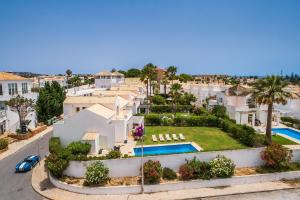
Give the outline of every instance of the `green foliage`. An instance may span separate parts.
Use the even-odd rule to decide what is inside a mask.
[[[121,157],[122,155],[120,151],[116,150],[111,150],[106,156],[107,159],[116,159]]]
[[[155,105],[165,105],[166,103],[166,99],[160,95],[155,95],[152,97],[152,101],[151,102]]]
[[[60,116],[62,114],[63,110],[63,102],[65,99],[65,90],[55,81],[50,84],[50,83],[46,82],[44,88],[41,88],[40,91],[38,99],[36,103],[36,108],[38,121],[41,122],[47,123],[48,120],[56,116]]]
[[[59,137],[51,137],[49,143],[49,151],[50,153],[59,154],[61,151],[62,153],[63,148],[61,144],[60,139]]]
[[[226,119],[222,120],[221,119],[221,123],[219,123],[219,127],[225,132],[226,132],[232,137],[236,139],[241,142],[241,143],[252,147],[252,146],[256,147],[258,146],[262,146],[262,144],[261,139],[252,127],[245,125],[240,125],[236,124],[230,120]]]
[[[210,166],[210,173],[212,177],[216,177],[225,178],[233,176],[235,167],[235,165],[232,160],[223,156],[218,155],[218,156],[209,162]]]
[[[0,150],[2,150],[8,147],[8,143],[6,139],[0,139]]]
[[[67,146],[66,150],[67,149],[71,154],[76,155],[87,155],[89,152],[91,148],[91,144],[87,143],[83,143],[79,141],[76,141],[71,143]]]
[[[197,115],[208,115],[208,112],[205,108],[201,107],[195,107],[193,111],[194,114]]]
[[[196,102],[197,99],[193,94],[185,92],[184,94],[180,96],[179,100],[179,104],[182,105],[190,105],[195,102]]]
[[[221,105],[215,105],[212,110],[211,113],[216,116],[221,118],[225,118],[227,116],[226,113],[226,107]]]
[[[57,178],[58,178],[62,177],[63,173],[64,170],[68,167],[69,163],[68,159],[64,159],[53,153],[50,154],[50,155],[46,157],[45,164],[48,170],[49,170],[51,174]]]
[[[144,180],[146,184],[152,184],[159,183],[160,179],[162,176],[162,168],[160,162],[158,161],[148,160],[150,161],[145,162],[143,166],[144,172]]]
[[[196,179],[210,179],[211,175],[210,174],[210,164],[205,162],[203,162],[199,160],[194,157],[192,160],[187,161],[187,165],[188,165],[191,170],[192,168],[193,174],[193,178]]]
[[[184,74],[180,74],[178,77],[179,81],[182,82],[186,83],[188,81],[193,81],[193,77],[190,75],[186,74],[182,73]]]
[[[109,175],[109,169],[106,167],[104,165],[101,161],[97,161],[92,163],[86,168],[85,178],[86,177],[85,185],[102,185],[106,183],[109,179],[108,173]]]
[[[171,105],[151,105],[150,110],[153,113],[172,113],[174,109],[177,112],[192,112],[194,110],[195,106],[189,105],[175,105],[177,106],[173,108],[173,106]]]
[[[161,116],[157,114],[148,114],[144,116],[145,124],[148,125],[161,125],[162,119],[161,121]]]
[[[177,178],[177,176],[174,170],[173,170],[169,168],[165,167],[164,169],[163,167],[163,173],[162,177],[165,179],[169,180],[173,180]]]
[[[272,145],[267,146],[265,150],[261,152],[261,159],[265,161],[265,165],[270,168],[279,169],[290,167],[289,166],[292,156],[292,151],[279,144],[275,143],[270,144]]]

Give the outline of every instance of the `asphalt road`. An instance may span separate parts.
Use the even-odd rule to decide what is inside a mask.
[[[15,173],[15,167],[16,163],[24,159],[28,155],[35,155],[39,153],[42,158],[45,156],[48,151],[48,142],[53,133],[49,132],[41,138],[29,144],[10,156],[5,158],[0,161],[0,200],[39,200],[44,199],[32,189],[31,182],[31,176],[32,172],[22,173]]]

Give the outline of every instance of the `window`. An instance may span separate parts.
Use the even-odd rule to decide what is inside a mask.
[[[22,83],[22,94],[28,93],[28,83]]]
[[[17,83],[8,83],[9,93],[9,95],[13,95],[18,94],[18,92]]]
[[[4,95],[3,94],[2,84],[0,82],[0,95]]]

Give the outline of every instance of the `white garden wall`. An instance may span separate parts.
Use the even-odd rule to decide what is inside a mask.
[[[235,176],[231,178],[204,180],[181,181],[170,183],[164,183],[152,185],[144,185],[144,192],[147,193],[179,190],[188,189],[194,189],[208,187],[212,187],[231,186],[236,185],[258,183],[263,182],[274,181],[278,181],[283,179],[290,180],[300,178],[300,171],[293,171],[287,172],[266,174],[262,174],[243,176]],[[126,194],[136,194],[141,192],[141,185],[125,186],[97,187],[84,187],[71,185],[62,182],[56,179],[49,175],[50,181],[55,187],[69,191],[77,193],[85,194],[104,195],[111,194],[109,195]]]
[[[263,162],[260,157],[260,152],[265,148],[250,148],[252,149],[234,150],[223,151],[205,152],[192,153],[182,154],[164,155],[156,156],[150,156],[144,157],[144,163],[148,160],[157,160],[161,163],[162,167],[168,167],[178,172],[180,166],[186,162],[185,160],[188,159],[189,160],[195,157],[203,161],[208,161],[214,158],[218,155],[223,155],[233,160],[237,168],[246,167],[252,167],[259,166],[263,164]],[[140,175],[141,160],[140,156],[135,158],[129,158],[109,160],[105,160],[101,161],[109,168],[109,177],[135,176]],[[77,177],[84,177],[86,166],[95,161],[71,161],[68,168],[65,170],[64,174],[68,176]],[[300,150],[296,149],[293,152],[293,161],[300,160]]]

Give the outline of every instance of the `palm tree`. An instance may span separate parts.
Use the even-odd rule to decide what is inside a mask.
[[[169,84],[168,77],[165,75],[162,80],[161,82],[164,86],[164,94],[166,97],[167,91],[167,84]]]
[[[166,73],[168,78],[171,82],[172,86],[173,85],[173,81],[176,79],[177,67],[173,66],[171,66],[167,68],[167,72]]]
[[[69,77],[71,77],[72,73],[71,69],[67,69],[66,71],[67,79],[67,84],[69,84]]]
[[[151,63],[147,63],[149,64],[145,65],[141,71],[140,80],[146,84],[147,98],[148,101],[149,99],[149,86],[151,91],[151,81],[155,75],[156,71],[155,69],[157,68]],[[151,96],[151,93],[150,94]]]
[[[268,76],[268,77],[260,79],[259,79],[255,82],[251,84],[253,87],[252,92],[252,96],[259,105],[263,104],[268,106],[267,120],[266,135],[266,143],[271,145],[272,141],[271,133],[272,125],[272,119],[273,105],[274,103],[281,104],[285,105],[287,103],[287,99],[292,97],[291,93],[284,90],[284,89],[288,84],[288,82],[284,81],[281,77],[277,76]]]
[[[173,111],[176,115],[176,107],[177,103],[181,96],[183,91],[182,86],[181,84],[177,83],[174,84],[173,83],[170,89],[170,93],[169,94],[172,99],[172,103]]]

